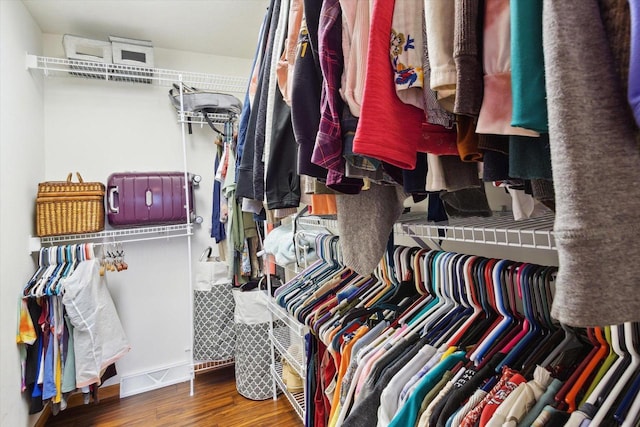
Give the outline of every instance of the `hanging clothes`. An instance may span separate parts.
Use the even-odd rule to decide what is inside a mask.
[[[637,147],[633,122],[625,102],[613,57],[608,35],[603,23],[600,4],[624,7],[625,3],[593,1],[563,3],[562,7],[550,0],[543,3],[543,27],[545,71],[548,93],[550,147],[554,180],[562,184],[556,186],[556,216],[554,229],[561,268],[557,281],[557,292],[552,313],[561,321],[576,326],[615,324],[640,319],[640,299],[637,295],[637,275],[633,268],[621,268],[619,262],[601,262],[605,260],[624,260],[625,265],[632,266],[640,262],[640,249],[636,243],[640,237],[640,230],[636,227],[640,200],[636,193],[640,187],[634,184],[640,181],[640,153]],[[611,182],[626,183],[612,188]],[[574,46],[589,46],[589,49],[575,49]],[[580,100],[592,100],[586,104]],[[601,141],[613,141],[605,145]]]
[[[636,413],[631,404],[637,393],[640,354],[636,338],[640,325],[630,323],[612,328],[608,335],[597,329],[574,329],[557,323],[550,314],[556,268],[442,252],[398,247],[388,251],[372,277],[362,277],[337,262],[338,253],[332,250],[336,237],[319,236],[316,243],[321,259],[275,291],[275,300],[309,328],[319,346],[313,361],[306,368],[315,371],[315,382],[307,384],[307,392],[315,396],[314,425],[345,426],[386,425],[460,425],[503,426],[531,425],[536,418],[566,421],[578,417],[592,419],[599,423],[617,413],[620,420],[634,421]],[[610,347],[615,347],[616,363],[604,363],[604,357]],[[576,396],[584,396],[584,402],[577,411]],[[596,375],[598,365],[604,371]]]

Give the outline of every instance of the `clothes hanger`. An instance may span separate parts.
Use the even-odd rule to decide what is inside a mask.
[[[324,262],[306,272],[298,283],[293,284],[277,296],[278,303],[289,311],[290,306],[303,296],[308,295],[321,286],[328,280],[337,280],[342,273],[347,269],[341,265],[332,257],[336,251],[331,251],[331,244],[334,236],[322,235],[317,236],[317,248],[319,249],[320,257]]]
[[[624,421],[620,427],[637,427],[640,423],[640,393],[635,395],[635,396]]]
[[[454,298],[454,267],[457,262],[457,254],[450,254],[443,258],[439,265],[440,271],[440,280],[436,284],[439,289],[439,293],[444,303],[441,309],[442,313],[431,326],[423,328],[421,336],[427,338],[431,344],[443,334],[447,329],[451,327],[451,323],[455,321],[459,313],[457,300],[456,302]]]
[[[408,329],[418,327],[420,322],[440,303],[438,296],[432,286],[433,281],[432,277],[433,263],[437,251],[429,251],[424,254],[424,256],[418,260],[421,264],[420,268],[415,268],[415,272],[420,272],[422,278],[421,283],[423,287],[425,295],[428,295],[428,300],[426,300],[425,304],[420,306],[419,310],[411,310],[410,314],[405,314],[400,317],[398,323],[402,325],[406,325]]]
[[[52,275],[45,289],[46,294],[50,296],[57,295],[57,289],[59,281],[64,278],[64,274],[68,269],[72,260],[67,258],[67,245],[58,247],[57,256],[57,261],[58,265],[56,269]]]
[[[631,360],[630,356],[626,351],[624,340],[624,329],[622,325],[611,326],[611,344],[618,357],[610,368],[596,386],[586,400],[586,402],[592,405],[599,410],[606,399],[607,393],[613,387],[613,383],[617,382],[626,368],[629,364]]]
[[[328,280],[316,283],[315,286],[310,286],[294,300],[290,301],[288,305],[288,310],[294,317],[301,318],[300,313],[303,310],[309,305],[313,305],[320,301],[324,300],[327,296],[336,294],[355,280],[361,279],[358,274],[349,269],[345,268],[336,273]]]
[[[580,361],[569,377],[558,391],[554,397],[556,408],[567,411],[569,410],[569,403],[567,403],[567,397],[569,392],[576,384],[579,379],[581,374],[589,365],[591,361],[598,353],[600,349],[599,343],[596,338],[592,328],[588,328],[587,333],[591,347],[585,357]]]
[[[474,308],[479,310],[479,316],[476,317],[477,321],[471,324],[462,337],[456,342],[456,346],[463,349],[473,350],[497,323],[500,320],[497,313],[490,302],[490,296],[487,290],[488,286],[486,270],[491,268],[494,261],[487,258],[478,257],[469,267],[467,284],[470,284],[469,293],[472,296],[470,300],[474,306]]]
[[[34,285],[31,296],[36,297],[41,297],[45,296],[45,287],[49,279],[57,267],[57,247],[49,247],[47,254],[47,260],[48,266],[36,284]]]
[[[310,327],[309,320],[315,317],[310,314],[316,313],[316,320],[324,313],[329,306],[336,305],[345,298],[339,298],[340,293],[349,294],[353,291],[350,285],[355,282],[361,279],[356,273],[352,272],[349,274],[344,274],[334,280],[330,280],[309,294],[301,295],[299,299],[295,300],[289,308],[291,314],[295,317],[302,323]]]
[[[400,337],[410,338],[421,334],[437,321],[445,312],[443,309],[446,303],[441,293],[440,284],[442,273],[440,265],[447,257],[448,253],[441,251],[427,254],[424,260],[425,264],[423,268],[423,281],[429,285],[431,293],[434,295],[433,301],[426,306],[413,318],[407,323],[407,327],[403,332]]]
[[[502,295],[502,290],[501,283],[503,270],[510,261],[504,260],[494,261],[492,264],[491,276],[489,279],[491,286],[486,287],[489,292],[493,291],[493,298],[492,300],[499,315],[499,321],[496,325],[476,347],[470,355],[470,359],[478,364],[482,361],[483,357],[500,336],[506,332],[510,326],[514,323],[514,319],[511,313],[506,309]]]
[[[581,401],[579,407],[586,403],[588,397],[592,394],[594,390],[618,358],[618,355],[614,349],[613,343],[611,326],[606,326],[603,328],[604,332],[604,336],[609,349],[609,353],[599,368],[594,377],[591,381]]]
[[[471,298],[468,293],[467,272],[466,270],[471,256],[467,255],[457,255],[451,276],[452,280],[451,293],[456,309],[456,315],[451,321],[444,334],[434,343],[436,347],[446,343],[447,347],[456,347],[455,343],[451,342],[463,334],[473,318],[475,310],[468,298]]]
[[[62,280],[67,277],[72,273],[75,268],[75,260],[76,245],[67,245],[63,247],[64,253],[64,263],[63,269],[60,274],[60,278],[56,282],[54,286],[53,292],[56,296],[61,294]]]
[[[409,321],[421,311],[427,310],[427,306],[435,299],[425,286],[423,278],[423,268],[425,255],[431,251],[424,249],[419,249],[416,253],[413,259],[414,282],[416,290],[421,297],[396,319],[391,326],[395,328],[398,325],[406,324]]]
[[[637,369],[633,381],[619,405],[614,414],[614,418],[620,425],[625,426],[638,425],[640,422],[638,419],[640,412],[637,408],[634,411],[633,407],[634,399],[638,399],[640,392],[640,370]],[[633,331],[634,333],[632,339],[633,345],[637,352],[640,347],[640,332],[639,328],[640,324],[633,322]]]
[[[622,373],[612,384],[611,389],[607,391],[606,396],[600,396],[605,397],[592,421],[596,425],[600,425],[608,414],[615,402],[622,393],[625,387],[632,378],[640,365],[640,355],[634,345],[634,325],[630,322],[625,322],[622,326],[618,325],[619,333],[624,334],[624,342],[627,356],[630,360]]]
[[[551,288],[551,280],[555,275],[556,268],[551,267],[538,266],[533,277],[532,286],[529,288],[531,292],[531,302],[533,306],[533,314],[540,329],[540,336],[534,348],[525,353],[514,363],[514,367],[519,367],[522,374],[527,378],[532,378],[535,370],[542,359],[546,358],[551,351],[558,346],[564,337],[564,332],[557,327],[550,315],[550,311],[552,295]]]
[[[37,282],[41,279],[42,275],[49,266],[48,261],[48,247],[41,247],[38,254],[38,267],[37,269],[29,280],[24,287],[22,295],[25,297],[31,296],[31,292],[34,286],[36,286]]]
[[[420,249],[415,255],[413,259],[414,278],[416,289],[420,294],[427,295],[431,295],[428,287],[424,281],[424,273],[423,271],[425,263],[425,257],[432,251],[428,249]]]
[[[315,306],[309,305],[301,312],[300,316],[305,318],[305,323],[311,328],[315,330],[317,325],[324,323],[328,318],[324,316],[330,313],[332,314],[353,300],[359,298],[375,285],[375,279],[372,277],[368,278],[357,276],[354,280],[354,291],[350,291],[346,297],[341,297],[342,291],[338,291],[323,300],[318,302]],[[350,285],[345,286],[349,287]]]
[[[516,280],[518,284],[518,291],[521,296],[524,314],[521,330],[513,340],[503,348],[502,352],[506,353],[505,357],[498,365],[495,371],[501,370],[503,366],[516,366],[517,359],[524,353],[533,346],[536,346],[536,342],[541,339],[543,329],[538,322],[535,313],[533,291],[533,284],[538,278],[538,268],[530,264],[520,264],[517,268]]]
[[[476,286],[473,271],[474,266],[481,259],[476,256],[467,256],[461,266],[460,277],[460,287],[459,294],[462,305],[469,308],[471,312],[467,320],[449,340],[447,343],[448,346],[461,348],[461,342],[471,328],[481,320],[479,319],[485,315],[475,290]]]
[[[352,294],[349,297],[345,298],[338,302],[338,299],[336,295],[336,304],[330,302],[331,306],[328,311],[323,317],[316,320],[313,324],[313,330],[317,332],[318,336],[323,336],[328,331],[343,326],[343,317],[353,310],[359,302],[358,293]],[[364,290],[359,290],[360,294]],[[310,316],[313,312],[309,312]]]
[[[482,322],[475,326],[473,338],[475,338],[469,343],[472,347],[471,351],[475,351],[482,342],[501,321],[502,319],[496,308],[495,297],[493,290],[493,281],[492,276],[493,268],[498,260],[494,259],[485,259],[480,263],[476,272],[476,288],[483,311],[491,314],[490,322]]]
[[[447,260],[446,285],[443,289],[443,296],[447,302],[446,306],[450,306],[449,311],[432,329],[428,334],[424,334],[429,340],[434,347],[438,347],[446,342],[451,336],[455,334],[473,311],[467,305],[463,305],[459,289],[461,285],[460,270],[467,256],[455,254]]]
[[[437,327],[438,323],[442,321],[450,313],[454,306],[453,300],[449,294],[449,286],[452,276],[450,266],[455,257],[454,253],[442,252],[434,258],[434,269],[433,288],[438,300],[438,306],[424,322],[421,327],[421,331],[420,335],[424,336]]]
[[[496,354],[500,353],[502,361],[496,364],[495,372],[500,373],[503,365],[507,364],[504,359],[511,353],[511,360],[516,356],[520,342],[526,335],[529,330],[529,324],[520,310],[524,310],[524,307],[519,309],[518,306],[523,305],[515,302],[517,297],[520,301],[523,297],[520,289],[523,272],[527,268],[526,264],[512,263],[505,266],[502,275],[502,281],[506,286],[503,285],[503,300],[511,319],[511,323],[489,349],[478,364],[480,370],[488,361],[493,359]]]
[[[589,360],[587,365],[578,371],[579,375],[572,387],[566,394],[564,400],[570,413],[577,409],[577,396],[582,393],[587,380],[594,375],[596,369],[605,358],[609,350],[609,347],[604,335],[602,328],[597,327],[592,329],[592,333],[595,340],[594,347],[595,351],[593,355]]]

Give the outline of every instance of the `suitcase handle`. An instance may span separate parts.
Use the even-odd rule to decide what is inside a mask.
[[[119,212],[119,206],[115,206],[115,194],[118,193],[118,186],[109,188],[108,199],[108,207],[110,212],[118,214]]]

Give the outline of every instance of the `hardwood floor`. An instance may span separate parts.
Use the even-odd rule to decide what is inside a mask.
[[[183,383],[121,399],[104,400],[99,403],[70,408],[48,419],[46,427],[79,426],[85,427],[92,426],[110,427],[121,426],[152,426],[156,427],[195,426],[220,427],[298,427],[304,425],[283,394],[277,400],[253,401],[240,396],[235,388],[234,369],[231,367],[196,375],[194,396],[189,396],[189,382]]]

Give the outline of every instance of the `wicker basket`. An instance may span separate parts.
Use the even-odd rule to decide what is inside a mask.
[[[76,173],[79,182],[71,182],[72,174],[70,173],[65,181],[53,181],[40,183],[38,187],[38,193],[36,201],[36,235],[41,237],[46,236],[95,232],[103,230],[105,219],[104,202],[105,186],[98,182],[89,182],[85,183],[79,173]]]

